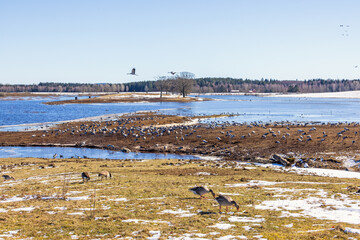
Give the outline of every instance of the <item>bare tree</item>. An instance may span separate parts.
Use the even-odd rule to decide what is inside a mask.
[[[178,92],[182,94],[183,97],[187,97],[185,96],[190,93],[194,84],[194,80],[193,80],[195,76],[193,73],[187,72],[180,72],[180,74],[176,77],[175,81],[175,85]]]
[[[162,95],[163,91],[167,91],[167,85],[168,85],[167,81],[167,77],[163,76],[162,76],[155,78],[158,80],[155,82],[155,86],[158,91],[160,91],[160,98],[162,98]]]

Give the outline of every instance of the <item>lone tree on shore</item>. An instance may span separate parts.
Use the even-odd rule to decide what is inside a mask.
[[[168,92],[168,84],[167,77],[165,76],[160,76],[156,78],[158,80],[155,82],[155,86],[158,91],[160,91],[160,98],[162,98],[162,95],[164,91]]]
[[[177,91],[182,94],[183,97],[187,97],[185,96],[190,93],[194,84],[194,79],[195,75],[193,73],[187,72],[180,72],[178,76],[176,77],[175,82],[175,86]]]

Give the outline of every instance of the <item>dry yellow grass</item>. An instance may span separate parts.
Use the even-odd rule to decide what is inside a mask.
[[[212,239],[228,236],[241,236],[254,239],[260,236],[267,239],[329,239],[335,236],[342,239],[356,235],[344,233],[341,229],[348,227],[357,228],[357,224],[343,223],[303,216],[295,217],[281,217],[282,211],[256,208],[264,201],[289,198],[302,199],[313,196],[319,192],[326,192],[328,197],[340,198],[345,196],[355,202],[359,202],[360,196],[352,194],[358,181],[351,179],[341,179],[311,176],[303,176],[263,167],[244,167],[234,162],[216,161],[174,160],[114,160],[92,159],[30,159],[0,159],[3,174],[12,175],[17,180],[1,182],[0,237],[8,235],[14,238],[57,239],[69,239],[73,238],[88,239],[98,238],[102,239],[123,238],[127,237],[141,239],[159,236],[159,239],[185,239],[185,237]],[[202,200],[187,190],[191,187],[201,185],[209,186],[217,193],[228,193],[240,204],[240,211],[218,214],[218,204],[211,198]],[[112,173],[113,179],[99,180],[96,173],[105,169]],[[84,171],[90,172],[91,178],[89,182],[83,183],[80,174]],[[274,185],[269,187],[255,182],[266,181]],[[219,223],[230,228],[225,230],[217,228]],[[250,184],[236,187],[227,184]],[[323,208],[329,208],[324,200]],[[336,230],[329,230],[334,226],[339,226]],[[282,191],[284,196],[277,196]],[[295,213],[301,211],[289,211]]]

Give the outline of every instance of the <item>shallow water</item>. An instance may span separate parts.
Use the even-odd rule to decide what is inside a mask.
[[[220,118],[216,120],[223,121],[248,122],[259,121],[267,122],[276,121],[327,122],[360,122],[360,99],[334,99],[300,98],[266,97],[225,95],[219,96],[217,95],[213,96],[202,96],[215,99],[215,101],[192,102],[188,103],[165,102],[151,103],[144,102],[136,103],[84,104],[52,105],[46,105],[41,103],[54,99],[35,99],[19,101],[0,101],[0,126],[61,121],[111,114],[118,114],[129,113],[139,111],[152,111],[161,110],[166,113],[191,116],[192,115],[206,115],[226,113],[238,114],[238,116],[227,118]],[[0,130],[18,130],[16,127],[14,128],[6,128]]]
[[[84,148],[56,147],[0,147],[0,158],[19,158],[23,157],[46,158],[52,158],[56,152],[58,159],[61,155],[65,158],[75,158],[79,157],[83,158],[91,158],[114,159],[200,159],[200,157],[189,155],[166,154],[150,153],[133,153],[135,152],[127,153],[102,149]]]

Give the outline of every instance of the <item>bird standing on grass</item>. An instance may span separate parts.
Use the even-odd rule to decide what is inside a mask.
[[[213,196],[215,199],[215,194],[210,188],[210,190],[206,187],[200,186],[198,187],[190,188],[189,190],[195,194],[200,196],[200,198],[207,198],[204,196],[203,195],[210,192]]]
[[[81,176],[83,180],[83,182],[88,181],[90,180],[90,176],[88,172],[82,172]]]
[[[5,179],[3,180],[15,180],[14,177],[13,177],[9,175],[3,175],[1,176]]]
[[[101,179],[102,180],[105,176],[106,179],[109,178],[111,179],[112,176],[110,172],[108,171],[101,171],[98,175]]]
[[[230,206],[234,205],[236,207],[237,211],[239,210],[239,206],[231,197],[222,195],[220,195],[214,199],[219,203],[219,213],[221,213],[221,207],[224,206],[226,207],[226,211],[228,211],[228,206]]]

